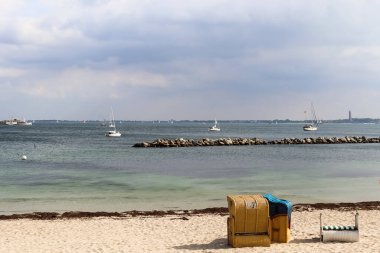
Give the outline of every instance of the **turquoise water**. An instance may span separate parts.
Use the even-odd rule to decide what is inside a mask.
[[[304,145],[284,145],[142,149],[131,147],[135,142],[152,141],[158,138],[186,138],[257,137],[269,140],[294,137],[299,138],[325,136],[355,136],[380,137],[380,125],[350,124],[323,124],[317,132],[304,132],[300,124],[219,123],[222,131],[218,133],[207,132],[207,128],[213,123],[189,122],[162,123],[142,122],[124,122],[117,125],[123,135],[119,138],[108,138],[104,136],[109,127],[101,127],[99,122],[90,122],[85,124],[77,122],[37,122],[32,126],[0,126],[0,213],[12,213],[42,211],[116,211],[166,209],[189,209],[222,206],[226,206],[226,195],[230,194],[270,192],[293,202],[331,202],[380,200],[380,144]],[[23,162],[20,158],[20,154],[26,154],[29,159]]]

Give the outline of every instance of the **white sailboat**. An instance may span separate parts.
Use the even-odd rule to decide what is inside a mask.
[[[110,127],[111,127],[111,123],[113,123],[112,124],[113,130],[109,130],[105,135],[108,137],[120,137],[121,135],[121,133],[120,132],[116,130],[116,126],[114,118],[114,116],[112,108],[111,107],[112,117],[112,122],[110,123]]]
[[[221,130],[217,125],[217,120],[215,119],[214,125],[207,130],[212,131],[220,131]]]
[[[10,119],[12,120],[8,120],[4,123],[7,125],[17,125],[17,120],[15,119]]]
[[[303,126],[303,130],[306,131],[314,131],[318,130],[319,120],[318,122],[317,118],[313,104],[311,102],[311,111],[312,117],[311,122]],[[305,111],[305,116],[307,113],[307,111]]]
[[[21,119],[18,123],[18,125],[27,126],[29,126],[33,124],[31,121],[27,121],[24,117],[22,121]]]

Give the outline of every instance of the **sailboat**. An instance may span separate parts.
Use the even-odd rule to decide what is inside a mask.
[[[215,119],[214,125],[207,130],[212,131],[219,131],[222,130],[218,127],[217,126],[217,120]]]
[[[18,125],[27,126],[31,126],[33,123],[31,121],[27,121],[24,117],[22,121],[21,119],[18,123]]]
[[[4,122],[6,123],[4,124],[9,125],[17,125],[18,124],[17,119],[11,119]]]
[[[317,119],[315,111],[313,104],[311,104],[311,110],[312,118],[311,122],[303,126],[303,130],[306,131],[314,131],[318,130],[319,121]],[[305,116],[307,112],[305,110]]]
[[[111,107],[112,117],[112,121],[110,124],[110,127],[112,122],[113,129],[114,130],[109,130],[105,135],[108,137],[120,137],[121,135],[121,133],[120,132],[116,130],[115,119],[114,121],[114,116],[112,108]]]

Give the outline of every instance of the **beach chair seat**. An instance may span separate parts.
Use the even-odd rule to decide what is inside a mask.
[[[260,195],[227,195],[229,214],[227,221],[227,225],[228,243],[233,247],[247,247],[262,246],[269,247],[271,242],[269,212],[269,205],[267,200]]]
[[[356,213],[355,216],[355,226],[338,226],[322,225],[322,214],[320,214],[320,229],[321,241],[324,242],[332,242],[336,241],[345,242],[355,242],[359,241],[359,234],[358,213]]]

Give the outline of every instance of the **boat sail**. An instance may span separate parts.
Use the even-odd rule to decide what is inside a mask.
[[[111,119],[109,123],[109,127],[111,128],[115,128],[115,123],[113,119],[112,120],[113,114],[112,112],[111,117]]]
[[[112,118],[112,122],[110,123],[110,127],[112,123],[113,130],[109,130],[105,135],[108,137],[120,137],[121,135],[121,133],[120,132],[116,130],[116,126],[114,118],[114,116],[112,108],[111,107]]]
[[[220,131],[220,129],[221,128],[217,127],[217,121],[216,118],[213,126],[209,128],[209,131]]]
[[[311,118],[312,116],[311,122],[303,126],[303,130],[306,131],[314,131],[318,130],[318,126],[320,121],[318,121],[315,110],[312,102],[311,105]],[[305,111],[305,116],[307,113],[307,111]]]

